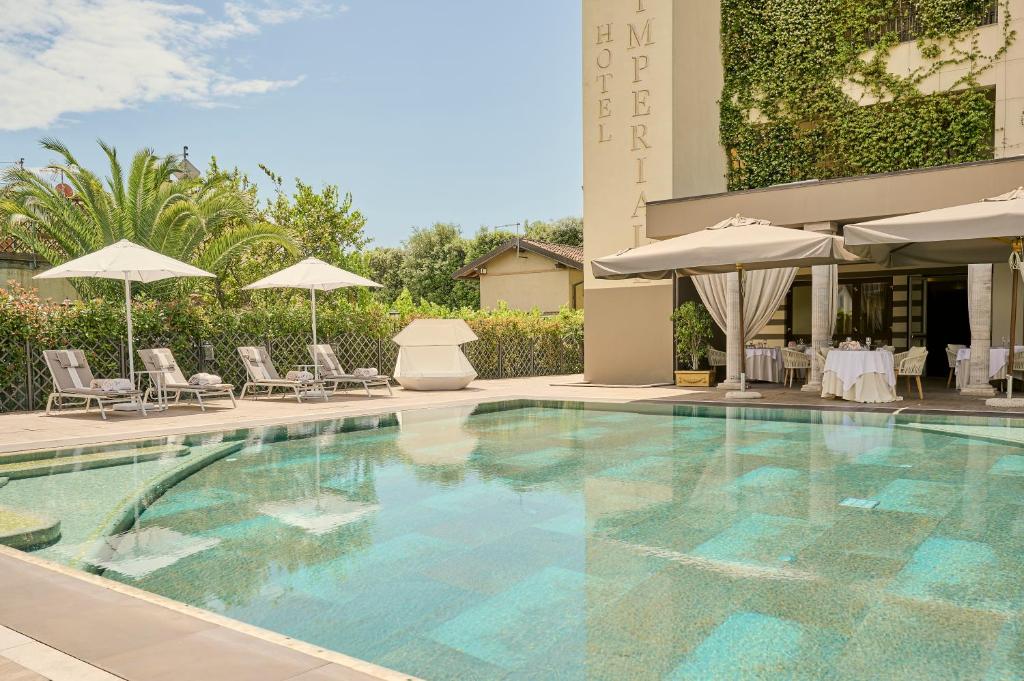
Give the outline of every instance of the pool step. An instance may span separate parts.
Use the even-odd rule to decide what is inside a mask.
[[[0,544],[23,550],[35,549],[53,544],[60,538],[60,521],[41,514],[0,506]]]
[[[44,458],[40,458],[10,462],[5,458],[6,463],[0,464],[0,478],[18,479],[44,476],[48,475],[149,461],[162,458],[172,458],[188,455],[191,450],[187,447],[180,445],[159,445],[132,449],[121,449],[80,454],[63,455],[55,457],[51,454]]]

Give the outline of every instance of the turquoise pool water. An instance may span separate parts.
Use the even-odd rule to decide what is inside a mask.
[[[67,517],[63,539],[40,554],[159,594],[428,679],[851,679],[1024,679],[1024,429],[1010,420],[897,417],[886,414],[516,402],[474,408],[433,410],[179,439],[192,448],[242,445],[166,490],[125,533],[102,539],[96,535],[143,481],[153,482],[179,463],[165,460],[13,481],[0,489],[0,504]]]

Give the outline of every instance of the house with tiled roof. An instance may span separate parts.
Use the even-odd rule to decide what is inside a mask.
[[[457,280],[479,279],[480,285],[481,309],[497,308],[502,301],[512,309],[525,310],[537,309],[546,314],[555,314],[564,306],[582,310],[584,301],[583,284],[583,248],[522,238],[515,238],[507,241],[488,253],[467,264],[452,276]]]

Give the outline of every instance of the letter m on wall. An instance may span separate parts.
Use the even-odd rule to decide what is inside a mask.
[[[648,19],[638,32],[637,25],[629,23],[629,49],[634,49],[640,47],[653,45],[654,43],[652,36],[652,19]]]

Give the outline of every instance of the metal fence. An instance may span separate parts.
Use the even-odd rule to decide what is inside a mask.
[[[897,0],[894,9],[888,13],[884,21],[878,26],[870,30],[867,35],[869,42],[876,42],[885,35],[894,34],[898,35],[900,42],[915,41],[924,34],[924,27],[917,6],[921,0]],[[999,17],[999,8],[1002,0],[988,0],[978,14],[977,26],[984,26],[998,23]]]
[[[185,376],[200,372],[215,373],[238,388],[246,381],[245,370],[236,351],[238,346],[261,345],[266,347],[276,367],[283,372],[294,366],[310,363],[306,337],[290,336],[273,338],[235,333],[208,339],[198,339],[185,335],[137,338],[135,348],[170,347]],[[482,379],[491,379],[580,373],[583,365],[583,348],[581,344],[548,336],[517,335],[498,339],[482,339],[466,344],[462,349]],[[51,390],[51,379],[42,356],[43,347],[0,338],[0,413],[42,409]],[[381,339],[355,334],[321,338],[320,342],[331,343],[344,368],[373,367],[388,375],[393,375],[399,348],[389,338]],[[90,341],[68,338],[60,347],[76,347],[84,350],[94,375],[104,377],[128,376],[127,348],[124,340]],[[142,368],[141,360],[136,356],[136,368]]]

